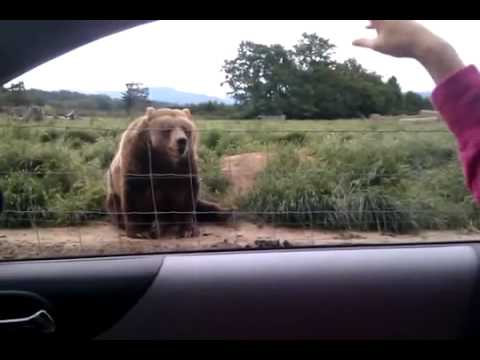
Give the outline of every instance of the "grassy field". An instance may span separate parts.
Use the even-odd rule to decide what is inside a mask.
[[[201,132],[200,163],[203,196],[234,206],[241,212],[263,221],[292,226],[308,226],[334,230],[374,230],[399,233],[425,229],[468,229],[480,225],[479,213],[465,187],[453,137],[441,123],[404,124],[395,120],[278,121],[248,120],[243,121],[198,119],[197,123]],[[19,227],[72,225],[103,217],[104,175],[113,156],[121,133],[128,123],[128,119],[95,118],[72,121],[59,120],[27,124],[3,118],[0,122],[0,187],[6,195],[6,212],[0,216],[0,227]],[[252,192],[234,198],[229,191],[229,183],[220,170],[221,157],[248,152],[267,152],[270,160],[264,172],[260,175]]]

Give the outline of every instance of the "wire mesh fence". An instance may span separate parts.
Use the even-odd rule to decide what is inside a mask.
[[[0,218],[0,229],[26,229],[34,234],[39,254],[43,239],[40,233],[59,226],[75,226],[80,251],[86,247],[85,225],[91,223],[108,225],[116,216],[124,224],[115,228],[115,242],[122,243],[129,226],[139,227],[150,237],[159,237],[163,227],[188,227],[212,230],[212,225],[229,227],[233,233],[242,223],[255,224],[257,229],[270,229],[270,239],[281,241],[286,237],[285,227],[303,231],[297,240],[315,243],[316,231],[372,231],[397,234],[426,230],[476,229],[480,215],[464,185],[454,140],[442,124],[400,125],[391,121],[385,124],[373,123],[366,120],[354,122],[306,122],[300,121],[279,123],[256,121],[200,121],[192,133],[185,132],[187,150],[183,153],[169,143],[173,128],[145,128],[135,133],[149,134],[159,131],[168,145],[160,150],[146,140],[138,156],[147,162],[142,166],[123,168],[118,207],[114,211],[106,206],[110,168],[126,126],[97,120],[102,126],[84,120],[80,125],[36,124],[0,123],[0,186],[5,198],[5,206]],[[251,174],[252,163],[235,164],[231,158],[257,152],[264,156],[264,165]],[[198,209],[197,201],[206,199],[219,209]],[[170,164],[156,164],[158,156],[164,158],[166,154],[174,158]],[[225,216],[229,221],[208,220],[202,223],[199,218]],[[239,190],[236,181],[249,181],[248,191]],[[190,232],[197,237],[196,249],[201,247],[202,233]],[[199,137],[198,149],[193,149],[192,136]],[[133,199],[125,200],[133,187]]]

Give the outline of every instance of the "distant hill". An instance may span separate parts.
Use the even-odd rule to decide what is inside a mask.
[[[166,87],[149,87],[150,94],[149,98],[154,101],[162,103],[182,105],[185,104],[197,104],[209,102],[209,101],[227,104],[232,104],[235,102],[230,98],[221,98],[200,94],[185,92]],[[114,99],[120,99],[121,97],[122,91],[102,91],[97,94],[104,94],[109,96]],[[425,98],[431,97],[431,92],[427,92],[417,92],[417,94]]]
[[[180,105],[185,104],[197,104],[204,103],[209,101],[222,103],[229,104],[233,104],[233,100],[228,98],[223,98],[214,97],[202,94],[198,94],[180,91],[172,88],[164,87],[150,87],[149,90],[149,98],[154,101],[158,102],[176,104]],[[97,94],[104,94],[117,99],[121,98],[122,91],[102,91]]]

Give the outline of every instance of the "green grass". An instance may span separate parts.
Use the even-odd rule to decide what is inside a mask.
[[[369,230],[395,232],[403,232],[427,229],[465,229],[479,226],[479,212],[465,187],[453,137],[442,124],[403,124],[395,120],[275,121],[243,120],[201,120],[196,121],[201,132],[200,165],[203,197],[236,206],[238,210],[263,221],[294,226],[344,230]],[[0,142],[0,186],[6,196],[6,209],[11,211],[0,216],[0,227],[15,227],[76,224],[103,217],[104,174],[112,159],[121,133],[128,123],[128,119],[93,118],[76,121],[58,120],[42,124],[17,123],[7,119],[0,120]],[[250,193],[241,197],[232,197],[229,184],[221,172],[220,161],[223,156],[254,151],[268,152],[271,160]]]

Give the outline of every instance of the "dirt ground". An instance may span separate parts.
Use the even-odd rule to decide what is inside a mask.
[[[131,239],[119,232],[109,224],[103,223],[94,223],[87,226],[31,229],[0,230],[0,260],[19,259],[45,258],[124,254],[129,253],[148,253],[208,250],[216,249],[221,250],[271,248],[283,248],[328,245],[418,243],[458,241],[480,241],[480,233],[444,231],[432,231],[411,235],[394,235],[375,233],[343,232],[331,232],[308,229],[297,229],[255,225],[250,223],[241,223],[229,226],[209,225],[201,225],[201,236],[194,238],[164,238],[155,240]]]
[[[393,235],[376,233],[342,232],[331,232],[315,229],[262,226],[246,222],[234,223],[228,226],[212,225],[201,225],[200,237],[183,239],[165,238],[155,240],[133,239],[128,238],[108,223],[96,222],[85,226],[30,229],[0,229],[0,260],[66,257],[136,253],[178,252],[219,249],[217,250],[269,248],[284,248],[327,245],[416,243],[462,241],[480,241],[480,232],[431,231],[407,235]],[[231,156],[222,160],[223,172],[232,184],[231,191],[235,194],[248,192],[252,187],[258,173],[264,169],[267,163],[267,156],[263,153],[251,153]]]

